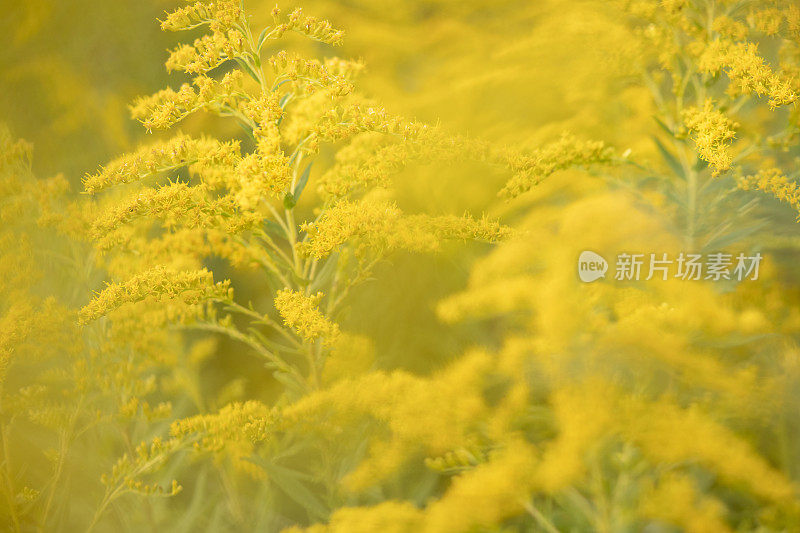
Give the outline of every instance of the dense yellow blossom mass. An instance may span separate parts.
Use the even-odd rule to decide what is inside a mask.
[[[303,8],[257,0],[146,0],[125,6],[77,0],[69,3],[29,1],[5,10],[10,21],[0,83],[0,120],[34,140],[33,146],[0,125],[0,528],[11,531],[256,531],[298,533],[657,532],[790,532],[800,530],[800,287],[798,220],[800,216],[800,9],[793,0],[348,0],[307,0]],[[597,277],[581,277],[584,253]],[[65,173],[39,178],[56,166]]]

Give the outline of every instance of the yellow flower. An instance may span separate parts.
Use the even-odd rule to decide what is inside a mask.
[[[795,182],[789,179],[780,169],[775,168],[761,169],[757,174],[745,176],[738,180],[738,184],[741,189],[748,190],[759,190],[771,194],[776,198],[787,203],[798,213],[796,218],[800,219],[800,186]]]
[[[183,84],[177,92],[170,88],[159,91],[151,96],[137,98],[130,108],[132,117],[142,123],[148,130],[157,129],[166,129],[181,121],[191,114],[202,109],[218,109],[223,106],[237,107],[236,95],[242,90],[243,76],[242,71],[234,70],[225,75],[219,82],[202,74],[194,79],[193,84],[197,89],[188,84]]]
[[[725,15],[720,15],[714,20],[712,28],[715,31],[734,40],[743,40],[747,38],[749,32],[746,25]]]
[[[313,342],[318,338],[322,338],[325,344],[334,344],[339,334],[339,326],[328,319],[319,309],[319,304],[324,296],[321,292],[311,296],[287,288],[277,292],[274,303],[285,324],[297,332],[302,338]]]
[[[295,527],[284,529],[282,533],[373,533],[379,531],[385,533],[408,533],[419,531],[423,512],[409,502],[389,500],[370,507],[343,507],[336,510],[332,515],[327,525],[316,525],[306,528]]]
[[[242,13],[239,0],[215,0],[214,2],[198,1],[189,6],[178,9],[168,14],[165,20],[161,22],[161,29],[168,31],[176,31],[187,30],[205,24],[216,24],[223,28],[227,28],[240,19]]]
[[[683,120],[685,125],[689,130],[697,148],[699,157],[708,163],[714,170],[714,175],[718,175],[723,172],[730,169],[733,159],[729,151],[730,143],[735,137],[735,128],[739,126],[722,113],[714,108],[714,101],[707,99],[702,109],[694,107],[688,108],[683,112]]]
[[[516,173],[499,193],[503,197],[512,198],[520,195],[554,173],[558,171],[573,167],[582,167],[610,162],[613,156],[613,150],[602,142],[596,141],[581,141],[570,135],[564,134],[559,140],[539,148],[530,155],[519,155],[509,154],[507,164]]]
[[[85,191],[90,194],[114,185],[128,183],[161,173],[192,165],[200,167],[210,166],[233,165],[239,158],[239,142],[223,143],[207,137],[196,139],[183,135],[179,135],[167,141],[141,147],[134,152],[115,159],[103,167],[98,172],[85,177],[83,182]]]
[[[510,229],[484,217],[478,220],[468,216],[459,217],[453,216],[432,217],[424,215],[404,215],[394,204],[381,200],[369,198],[358,202],[340,200],[324,212],[316,222],[305,224],[302,229],[308,233],[308,239],[298,247],[303,253],[319,259],[327,256],[340,246],[352,240],[359,245],[379,251],[401,249],[418,252],[437,250],[442,241],[450,239],[473,239],[494,242],[502,240],[510,234]]]
[[[280,133],[274,124],[269,123],[254,131],[257,142],[256,151],[244,156],[236,168],[236,201],[246,209],[254,209],[263,198],[276,197],[286,190],[292,179],[292,169],[288,158],[282,150]]]
[[[714,498],[701,494],[690,477],[679,474],[668,474],[658,481],[657,485],[647,492],[640,503],[641,513],[645,516],[665,521],[683,528],[689,533],[723,533],[731,531],[725,521],[723,504]]]
[[[717,39],[708,44],[699,57],[698,66],[701,71],[714,74],[722,70],[727,74],[731,81],[729,89],[734,95],[751,93],[769,98],[769,106],[773,108],[794,103],[797,99],[797,95],[793,92],[791,83],[779,74],[775,74],[758,52],[758,44],[750,42],[741,42],[735,43],[722,39]]]
[[[176,70],[188,73],[202,74],[214,69],[225,61],[234,59],[242,54],[245,49],[245,37],[239,30],[228,30],[227,33],[217,32],[197,38],[192,45],[181,45],[172,51],[165,65],[169,72]]]
[[[366,373],[370,370],[375,361],[375,347],[369,338],[362,336],[343,332],[337,338],[324,364],[322,375],[323,382],[329,384]]]
[[[258,215],[241,211],[237,203],[231,195],[214,198],[202,184],[194,187],[178,182],[154,189],[147,189],[123,202],[112,205],[93,222],[90,234],[96,239],[100,249],[105,250],[124,242],[130,235],[125,231],[134,220],[148,218],[162,221],[163,226],[169,229],[180,228],[220,229],[228,233],[237,233],[250,227],[259,220]]]
[[[275,23],[274,38],[279,38],[287,31],[294,31],[314,40],[330,44],[336,46],[342,44],[344,35],[343,31],[335,29],[328,21],[309,16],[305,16],[300,8],[296,8],[290,13],[284,17],[279,9],[276,6],[272,11],[272,15]]]
[[[212,273],[206,270],[179,272],[171,271],[163,267],[157,267],[139,274],[123,282],[110,284],[85,306],[80,310],[79,317],[80,324],[86,324],[126,304],[148,300],[154,302],[161,302],[177,299],[190,304],[197,303],[211,299],[230,299],[232,291],[229,287],[230,282],[226,281],[214,283]]]

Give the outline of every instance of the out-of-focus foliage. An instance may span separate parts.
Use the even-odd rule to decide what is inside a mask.
[[[141,132],[126,118],[126,106],[134,96],[148,90],[149,84],[166,82],[165,70],[152,58],[158,58],[172,42],[152,22],[172,4],[163,0],[153,0],[125,4],[114,2],[32,0],[28,1],[2,0],[0,5],[3,15],[0,19],[0,68],[2,75],[0,86],[0,116],[13,127],[14,133],[35,143],[37,155],[33,167],[46,175],[63,171],[74,187],[79,184],[79,176],[112,154],[132,147]]]
[[[0,286],[0,515],[11,530],[230,530],[339,532],[608,531],[792,531],[800,528],[800,369],[797,256],[800,9],[790,1],[635,0],[597,1],[308,1],[301,11],[269,3],[228,1],[136,6],[140,15],[157,5],[163,30],[189,32],[187,45],[144,38],[153,28],[114,3],[76,15],[68,8],[33,2],[11,9],[9,73],[0,86],[16,102],[0,108],[11,124],[46,146],[46,168],[87,169],[81,198],[68,190],[76,175],[39,181],[31,175],[29,145],[0,132],[2,279]],[[660,280],[579,282],[574,269],[581,251],[591,249],[609,259],[620,252],[763,254],[758,280]],[[51,61],[63,69],[64,100],[20,128],[20,114],[50,100],[24,87],[61,86],[51,70],[31,67]],[[122,156],[110,156],[137,137],[118,109],[135,83],[158,93],[133,100],[131,114],[154,136]],[[164,89],[156,58],[117,43],[129,38],[149,46],[163,42],[173,89]],[[72,33],[63,13],[81,19],[74,49],[60,46],[50,24]],[[103,36],[102,53],[88,71],[72,52]],[[80,154],[69,148],[89,134],[96,139]],[[98,82],[91,68],[108,71],[109,81]]]

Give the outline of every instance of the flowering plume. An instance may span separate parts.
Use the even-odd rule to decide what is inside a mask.
[[[339,333],[339,327],[324,316],[318,306],[324,295],[320,292],[312,296],[307,296],[299,292],[286,289],[276,292],[275,306],[286,325],[299,334],[302,338],[313,342],[318,338],[323,338],[328,345],[334,343]]]
[[[716,175],[731,168],[733,157],[729,152],[730,143],[735,136],[735,129],[738,125],[719,111],[715,109],[713,101],[707,100],[701,109],[695,107],[686,109],[683,114],[684,123],[697,147],[699,157],[710,164]]]
[[[108,82],[96,87],[84,74],[86,28],[132,25],[154,0],[78,11],[81,23],[44,2],[25,2],[8,14],[12,30],[1,89],[4,113],[42,127],[33,136],[46,139],[42,169],[74,147],[63,177],[34,179],[30,146],[0,129],[0,520],[8,530],[231,530],[431,533],[489,531],[794,531],[800,529],[798,447],[800,368],[797,247],[800,63],[800,12],[795,1],[599,0],[348,1],[309,0],[308,13],[258,0],[190,0],[161,18],[162,29],[189,37],[167,51],[165,67],[187,83],[134,100],[130,114],[155,138],[97,168],[96,157],[130,143],[115,93],[161,44],[150,38],[136,55],[111,53],[127,31],[104,32],[104,51],[93,56]],[[607,269],[617,257],[617,274],[587,282],[581,258],[591,256]],[[681,280],[684,256],[710,258],[693,282]],[[735,262],[759,258],[758,276],[742,280]],[[70,196],[76,169],[88,169],[82,195]],[[67,34],[71,46],[32,46],[44,34],[56,45]],[[640,257],[639,280],[619,268]],[[314,10],[352,31],[353,41]],[[138,497],[170,499],[139,504]]]

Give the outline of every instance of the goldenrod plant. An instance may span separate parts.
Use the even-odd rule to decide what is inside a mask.
[[[189,35],[187,44],[171,45],[165,66],[178,85],[134,98],[128,110],[142,130],[124,154],[89,160],[114,138],[102,130],[92,151],[70,154],[64,168],[89,168],[81,180],[70,174],[39,180],[31,146],[0,128],[0,523],[10,531],[156,531],[415,532],[586,531],[788,532],[800,529],[800,368],[797,253],[800,62],[800,8],[788,0],[449,1],[309,1],[303,9],[251,0],[188,1],[160,16],[161,30]],[[15,69],[54,8],[33,1],[16,10]],[[55,120],[42,124],[43,135],[76,139],[74,128],[54,128]],[[31,65],[52,61],[53,52],[31,53]],[[67,156],[51,149],[46,167]],[[151,0],[138,9],[163,8],[161,0]],[[97,105],[85,94],[75,105]]]

